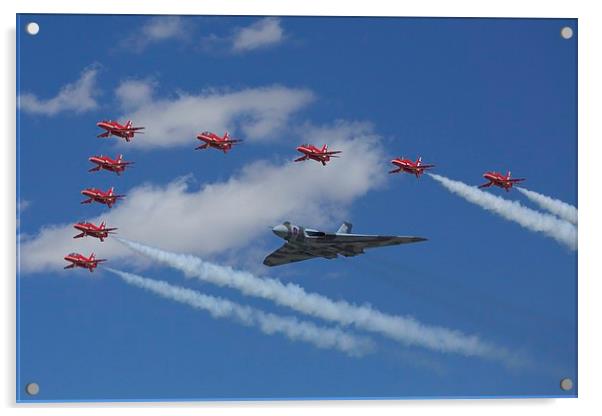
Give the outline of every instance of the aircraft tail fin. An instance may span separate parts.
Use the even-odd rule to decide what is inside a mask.
[[[100,228],[103,229],[105,228],[105,221],[102,221],[100,225]]]
[[[337,234],[347,234],[351,233],[352,229],[352,224],[349,222],[343,222],[343,223],[339,228],[337,231]]]
[[[93,251],[90,256],[90,260],[94,260],[95,258],[95,254]]]
[[[111,187],[109,190],[108,195],[110,196],[114,194],[114,187]]]
[[[119,154],[117,158],[117,162],[121,162],[123,159],[123,155],[121,154]]]
[[[508,171],[507,174],[507,179],[510,179],[511,175],[511,171]]]
[[[422,158],[420,157],[419,156],[416,162],[417,166],[419,166],[422,162]]]
[[[230,138],[230,135],[228,131],[225,131],[224,138],[225,140],[226,138],[226,140]]]
[[[321,151],[324,152],[328,151],[328,145],[326,144],[325,143],[322,147]]]
[[[128,120],[125,125],[126,129],[127,129],[131,128],[133,124],[131,120]]]

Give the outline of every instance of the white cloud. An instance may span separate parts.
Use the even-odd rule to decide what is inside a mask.
[[[201,49],[207,52],[234,54],[239,54],[256,50],[275,46],[283,42],[286,37],[284,30],[281,25],[280,19],[272,17],[266,17],[255,22],[248,26],[236,29],[228,35],[221,36],[214,33],[210,33],[202,38],[200,43]]]
[[[235,52],[243,52],[253,50],[260,48],[264,48],[278,44],[284,39],[284,32],[280,24],[280,20],[276,18],[268,17],[256,22],[247,27],[239,29],[234,35],[232,39],[232,50]]]
[[[126,111],[136,109],[151,101],[156,84],[155,80],[138,80],[134,79],[132,80],[124,81],[115,89],[115,94],[122,108]]]
[[[79,113],[95,109],[98,105],[94,97],[98,94],[97,77],[99,69],[96,65],[84,70],[77,81],[64,85],[55,97],[47,99],[40,99],[35,94],[29,93],[24,93],[19,96],[18,103],[20,110],[30,113],[51,116],[55,115],[61,112],[70,111]]]
[[[150,19],[122,42],[122,47],[129,50],[139,53],[152,44],[172,39],[181,39],[185,38],[187,32],[186,27],[182,18],[177,16],[157,16]]]
[[[22,199],[17,201],[16,209],[17,211],[16,225],[17,229],[20,227],[20,219],[21,213],[25,211],[31,205],[31,201]]]
[[[122,108],[130,109],[122,118],[134,120],[137,125],[146,126],[143,139],[131,141],[130,145],[144,147],[168,147],[181,145],[196,146],[195,137],[200,131],[210,130],[220,134],[229,129],[235,133],[238,128],[242,131],[244,139],[259,140],[271,137],[283,128],[292,115],[313,100],[313,93],[309,90],[275,86],[245,89],[237,91],[224,91],[208,90],[195,95],[183,92],[173,97],[165,98],[153,97],[154,81],[129,80],[122,83],[115,92]]]
[[[119,236],[171,250],[202,255],[213,255],[248,246],[257,238],[270,232],[268,227],[287,219],[302,224],[321,227],[337,227],[350,203],[370,190],[383,184],[384,175],[373,175],[380,170],[384,154],[379,139],[368,124],[340,122],[332,126],[319,128],[306,127],[305,132],[316,144],[329,143],[331,148],[343,151],[342,157],[324,167],[315,162],[292,163],[294,156],[282,163],[259,161],[247,165],[227,181],[204,185],[200,190],[192,191],[186,178],[176,180],[166,185],[143,185],[126,192],[127,198],[105,214],[91,220],[98,222],[106,220],[109,226],[119,227]],[[45,227],[38,234],[21,241],[21,270],[25,272],[56,270],[64,266],[63,256],[74,249],[87,254],[94,250],[99,255],[113,260],[131,255],[120,244],[110,239],[102,243],[94,239],[73,240],[74,231],[70,223]]]

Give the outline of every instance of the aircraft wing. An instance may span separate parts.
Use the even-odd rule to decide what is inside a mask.
[[[326,234],[325,238],[315,243],[310,247],[301,247],[286,243],[281,247],[266,257],[263,263],[268,266],[276,266],[306,260],[317,257],[328,258],[336,258],[338,254],[349,257],[363,253],[364,249],[368,248],[404,244],[424,241],[427,239],[420,237],[394,236],[360,235],[358,234],[344,234]]]
[[[336,251],[329,247],[316,247],[306,248],[293,245],[289,243],[285,243],[284,245],[267,256],[264,260],[263,264],[270,266],[276,266],[306,260],[317,257],[332,258],[336,258],[337,256]]]
[[[412,243],[424,241],[427,239],[426,238],[410,236],[389,236],[371,235],[353,234],[337,233],[335,234],[326,234],[326,238],[322,241],[327,244],[337,247],[341,247],[346,251],[351,248],[353,252],[360,252],[365,248],[379,247]]]
[[[117,128],[113,129],[116,130],[124,132],[138,131],[146,128],[144,127],[131,127],[127,128],[123,127],[125,128]]]

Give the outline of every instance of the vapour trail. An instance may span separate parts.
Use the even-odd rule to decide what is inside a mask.
[[[291,316],[281,316],[265,312],[249,306],[239,304],[222,298],[206,295],[193,290],[172,285],[164,281],[156,280],[110,268],[104,268],[117,275],[127,283],[154,293],[160,296],[209,312],[213,318],[229,318],[237,321],[245,325],[258,327],[262,332],[269,335],[279,333],[294,341],[298,340],[307,342],[319,348],[339,350],[351,356],[361,356],[372,351],[375,345],[369,338],[352,335],[338,328],[326,328],[307,321],[303,321]]]
[[[576,207],[560,200],[520,187],[516,187],[516,189],[541,208],[575,225],[578,223],[578,211]]]
[[[476,187],[468,185],[462,182],[450,179],[440,175],[429,173],[428,175],[434,179],[451,192],[471,202],[508,220],[513,221],[526,228],[532,231],[539,232],[547,236],[552,238],[573,250],[577,250],[577,228],[569,222],[558,218],[552,215],[544,213],[525,207],[517,201],[510,201],[481,190]]]
[[[451,352],[469,356],[478,356],[486,358],[498,359],[514,365],[514,358],[506,350],[482,341],[476,335],[467,335],[462,332],[441,327],[426,325],[409,316],[390,315],[379,311],[367,304],[358,305],[342,300],[336,301],[320,294],[307,292],[299,285],[290,283],[285,284],[276,279],[255,277],[252,273],[210,263],[191,255],[172,253],[120,238],[118,240],[134,250],[152,259],[181,271],[188,277],[195,277],[214,284],[234,288],[247,295],[263,298],[305,314],[343,325],[353,325],[357,328],[378,333],[406,345],[416,345],[440,352]]]

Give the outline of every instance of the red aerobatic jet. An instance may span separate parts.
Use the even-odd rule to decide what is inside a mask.
[[[397,173],[402,171],[407,173],[414,174],[417,178],[424,173],[424,171],[434,167],[435,165],[422,163],[422,159],[420,156],[415,162],[409,159],[405,159],[403,156],[392,160],[390,162],[398,167],[393,170],[389,171],[389,173]]]
[[[116,136],[124,139],[128,142],[133,138],[136,133],[144,133],[140,131],[146,127],[133,127],[131,119],[129,120],[123,125],[116,121],[108,120],[103,120],[99,122],[98,121],[97,126],[107,131],[97,136],[99,138],[105,138],[113,136]]]
[[[98,268],[98,263],[108,261],[105,259],[96,259],[94,253],[91,254],[90,257],[85,257],[84,255],[77,253],[71,253],[64,257],[65,260],[71,263],[63,269],[69,269],[79,267],[88,269],[91,273],[97,266]]]
[[[198,146],[194,150],[206,149],[210,147],[221,150],[226,154],[231,149],[233,145],[242,142],[242,140],[232,139],[227,131],[225,132],[223,137],[221,137],[216,134],[211,132],[206,131],[197,135],[197,139],[205,143]]]
[[[340,157],[336,154],[342,153],[342,151],[328,151],[328,145],[324,144],[321,149],[311,144],[302,144],[295,149],[304,155],[294,160],[294,162],[304,161],[310,159],[320,162],[324,167],[328,161],[329,162],[331,158]]]
[[[96,225],[90,222],[81,222],[74,224],[74,228],[82,232],[72,238],[81,238],[87,236],[98,238],[102,243],[106,237],[107,238],[109,234],[115,234],[112,232],[118,228],[107,228],[104,220],[100,225]]]
[[[94,188],[87,188],[81,191],[81,194],[89,198],[80,203],[85,204],[95,201],[104,204],[106,204],[110,209],[114,203],[115,204],[117,200],[125,197],[125,195],[115,195],[113,186],[107,192]]]
[[[521,182],[525,180],[525,178],[511,178],[511,173],[509,170],[506,176],[500,173],[488,171],[482,176],[490,182],[488,182],[479,186],[481,188],[489,187],[493,185],[497,186],[504,189],[508,192],[510,188],[512,188],[514,184]]]
[[[110,158],[111,157],[101,155],[99,156],[91,156],[88,160],[97,166],[88,170],[91,172],[98,171],[102,169],[109,171],[114,172],[118,175],[125,171],[125,168],[130,165],[134,164],[134,162],[124,161],[123,157],[120,153],[115,160]]]

